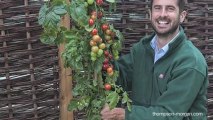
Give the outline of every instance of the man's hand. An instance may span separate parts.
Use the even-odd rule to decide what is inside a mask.
[[[115,108],[111,110],[110,109],[108,105],[105,105],[101,112],[102,120],[124,120],[125,118],[125,109],[121,108]]]

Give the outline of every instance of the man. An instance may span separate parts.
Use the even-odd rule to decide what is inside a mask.
[[[184,21],[186,15],[186,11],[184,11],[184,0],[151,0],[150,18],[155,34],[144,38],[132,47],[130,53],[120,58],[115,64],[116,67],[120,74],[118,82],[125,90],[130,90],[131,92],[132,106],[131,111],[121,108],[117,108],[110,110],[108,106],[106,105],[101,112],[102,118],[104,120],[181,120],[206,120],[207,111],[206,104],[207,98],[206,98],[208,82],[208,78],[207,65],[203,56],[199,51],[187,38],[180,24]]]

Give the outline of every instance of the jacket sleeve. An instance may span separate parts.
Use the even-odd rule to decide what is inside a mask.
[[[198,94],[206,94],[207,83],[207,79],[205,75],[194,69],[188,68],[186,69],[178,70],[171,74],[173,75],[172,79],[167,85],[167,89],[157,100],[156,104],[153,106],[148,107],[132,105],[132,110],[130,111],[126,110],[126,120],[182,120],[184,116],[176,113],[187,113],[196,98]],[[198,112],[204,112],[202,116],[196,116],[196,119],[201,120],[203,120],[204,116],[206,116],[206,111],[204,107],[203,110]],[[202,92],[204,93],[199,93]],[[204,102],[206,101],[201,101]]]

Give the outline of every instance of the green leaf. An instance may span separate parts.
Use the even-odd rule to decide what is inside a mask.
[[[39,25],[43,25],[46,17],[46,12],[47,14],[48,8],[46,4],[42,6],[39,12],[38,19],[38,21]]]
[[[131,111],[131,104],[129,104],[133,101],[128,97],[128,93],[126,92],[125,91],[122,95],[123,99],[122,97],[122,104],[125,104],[126,102],[128,110]]]
[[[53,6],[53,9],[48,8],[47,5],[43,5],[39,12],[39,15],[38,20],[39,24],[43,26],[44,27],[48,28],[51,27],[51,28],[54,27],[56,28],[59,23],[61,19],[60,16],[62,14],[59,14],[59,15],[54,12],[58,11],[56,12],[61,13],[65,12],[61,9],[65,6]]]
[[[77,110],[78,106],[78,100],[76,99],[72,99],[68,106],[68,111],[70,111]]]
[[[58,15],[53,12],[48,13],[50,14],[49,18],[49,22],[50,21],[55,25],[57,25],[61,19],[59,15]]]
[[[130,112],[131,110],[131,105],[128,101],[127,103],[127,107]]]
[[[111,110],[112,109],[115,108],[117,104],[119,101],[119,96],[117,92],[115,91],[113,92],[109,92],[108,96],[106,98],[107,102],[109,102],[109,106]]]
[[[64,0],[52,0],[52,6],[57,6],[62,4],[66,1]]]
[[[93,86],[97,86],[97,81],[99,80],[95,79],[93,81]]]
[[[129,99],[127,93],[128,92],[124,92],[122,95],[123,99],[122,97],[122,104],[127,103]]]
[[[113,25],[110,25],[110,30],[111,28],[114,33],[115,31],[116,36],[117,36],[119,41],[122,42],[124,41],[124,39],[123,35],[120,31],[115,29]]]
[[[70,7],[70,14],[72,19],[81,26],[83,26],[83,27],[87,25],[88,23],[87,8],[84,7],[84,2],[80,2],[72,1]]]
[[[65,6],[66,5],[62,5],[58,6],[54,6],[53,9],[54,13],[61,16],[62,15],[63,15],[67,13]]]
[[[94,29],[95,25],[91,26],[90,27],[88,23],[85,27],[85,30],[89,32],[90,32]]]
[[[40,38],[41,42],[45,44],[49,44],[54,45],[55,44],[55,40],[57,37],[52,31],[51,35],[50,33],[42,33],[41,37]]]
[[[78,39],[78,38],[77,34],[70,31],[68,31],[64,32],[64,34],[65,38],[69,40],[73,40]]]

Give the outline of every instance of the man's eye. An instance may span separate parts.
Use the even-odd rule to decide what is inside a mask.
[[[169,12],[170,11],[174,11],[176,9],[173,7],[168,7]]]
[[[160,7],[154,7],[155,10],[160,10]]]

